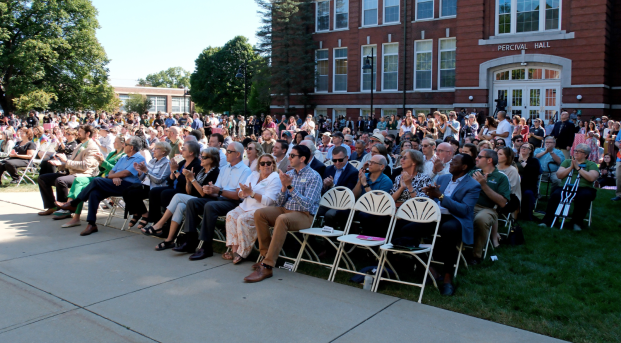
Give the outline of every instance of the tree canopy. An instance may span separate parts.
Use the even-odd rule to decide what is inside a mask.
[[[256,69],[258,56],[254,51],[247,38],[242,36],[238,36],[227,42],[223,47],[209,47],[204,50],[195,61],[195,69],[190,78],[192,101],[202,108],[218,112],[233,111],[239,113],[243,112],[244,90],[244,79],[236,77],[239,67],[245,62],[247,66],[246,71],[246,91],[249,97],[253,77]],[[238,106],[241,100],[241,112]]]
[[[20,107],[29,104],[40,109],[47,107],[54,110],[72,109],[76,110],[109,108],[119,104],[112,88],[107,82],[108,76],[107,65],[109,61],[104,50],[95,36],[96,30],[99,26],[97,19],[97,11],[90,0],[2,0],[0,4],[0,104],[6,112],[15,110],[18,103]],[[46,99],[50,100],[46,106]]]
[[[166,70],[161,71],[157,73],[147,75],[145,79],[138,79],[138,85],[141,86],[160,87],[165,88],[175,88],[190,87],[190,72],[187,71],[180,67],[173,67]]]

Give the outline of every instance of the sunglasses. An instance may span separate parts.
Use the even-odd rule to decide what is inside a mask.
[[[262,166],[271,166],[273,162],[269,161],[265,161],[267,162],[261,162],[259,163],[261,167]]]
[[[489,157],[479,155],[478,154],[476,158],[479,159],[487,158]]]
[[[237,151],[234,151],[226,150],[227,155],[228,154],[237,153]]]
[[[251,151],[255,149],[251,147],[247,147],[246,149],[247,151]]]
[[[212,158],[208,155],[202,155],[202,159],[207,159]]]
[[[298,155],[290,153],[289,155],[291,159],[292,158],[293,158],[301,156],[302,155]]]
[[[345,159],[343,158],[339,158],[341,159],[332,159],[333,164],[334,163],[338,163],[336,162],[340,163],[344,161]]]

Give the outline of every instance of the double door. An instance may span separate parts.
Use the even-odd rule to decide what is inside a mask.
[[[506,109],[508,114],[512,117],[516,115],[526,119],[530,118],[533,119],[537,118],[542,119],[545,123],[550,118],[554,118],[560,110],[560,85],[544,85],[540,84],[534,85],[526,85],[522,84],[517,86],[501,85],[495,86],[494,100],[506,100]]]

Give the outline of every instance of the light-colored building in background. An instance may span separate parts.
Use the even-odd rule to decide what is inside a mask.
[[[114,87],[115,92],[123,103],[123,105],[120,109],[121,113],[126,111],[124,106],[129,98],[130,94],[139,94],[146,95],[151,101],[152,105],[149,109],[149,113],[155,113],[159,111],[166,113],[191,113],[194,109],[194,105],[190,100],[190,96],[184,96],[184,88],[169,88],[147,87]]]

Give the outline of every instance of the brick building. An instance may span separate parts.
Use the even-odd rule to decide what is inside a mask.
[[[325,0],[315,2],[315,31],[317,70],[316,90],[312,95],[316,115],[323,114],[330,117],[342,115],[353,118],[370,114],[370,90],[373,83],[374,116],[402,113],[405,97],[405,108],[416,112],[445,111],[466,107],[469,112],[473,108],[492,114],[498,98],[507,100],[507,111],[526,117],[550,118],[563,109],[578,110],[586,116],[611,115],[616,118],[621,117],[621,66],[618,59],[621,13],[621,0]],[[372,81],[371,71],[362,69],[366,57],[373,53],[375,74]],[[283,112],[282,103],[274,101],[271,112]],[[302,105],[293,98],[292,104],[301,112]]]
[[[190,100],[190,96],[184,96],[184,88],[169,88],[147,87],[114,87],[116,93],[125,106],[130,94],[139,94],[146,95],[151,101],[152,105],[149,109],[149,112],[154,113],[158,111],[165,113],[190,113],[194,108],[193,104]],[[124,105],[120,109],[121,112],[125,112]]]

